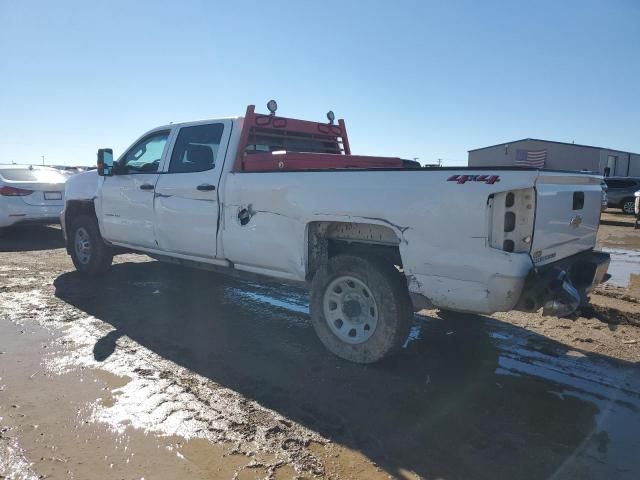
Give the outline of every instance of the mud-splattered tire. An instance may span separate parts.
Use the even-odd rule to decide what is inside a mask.
[[[310,314],[315,331],[322,342],[331,352],[344,359],[363,364],[374,363],[399,350],[408,336],[413,320],[413,311],[405,280],[393,265],[371,258],[352,255],[339,255],[329,259],[328,263],[320,267],[313,278],[311,289]]]
[[[72,260],[77,271],[86,275],[95,276],[105,273],[112,264],[113,254],[111,247],[105,243],[101,236],[96,218],[88,215],[80,215],[72,220],[68,233],[68,238]]]

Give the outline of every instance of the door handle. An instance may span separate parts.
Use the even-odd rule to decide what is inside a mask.
[[[214,185],[206,184],[202,184],[195,187],[200,191],[211,191],[215,190],[216,187]]]
[[[154,188],[155,187],[151,184],[145,183],[146,184],[141,184],[139,188],[142,190],[153,190]]]

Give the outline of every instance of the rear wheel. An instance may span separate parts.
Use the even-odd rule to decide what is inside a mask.
[[[623,201],[622,209],[624,213],[629,214],[634,214],[635,212],[635,200],[632,198],[628,198]]]
[[[373,363],[397,351],[407,338],[413,319],[413,312],[405,281],[401,274],[391,265],[376,259],[351,255],[339,255],[331,258],[327,264],[319,268],[314,277],[312,284],[310,309],[313,326],[322,343],[332,352],[342,358],[359,363]]]
[[[71,222],[69,233],[69,240],[71,244],[71,255],[74,265],[79,272],[88,275],[98,275],[104,273],[111,265],[113,258],[112,248],[105,243],[100,234],[97,221],[94,217],[87,215],[80,215]]]

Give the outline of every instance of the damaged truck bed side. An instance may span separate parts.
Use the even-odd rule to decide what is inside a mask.
[[[270,114],[257,114],[250,105],[244,117],[166,125],[145,133],[115,162],[110,148],[98,151],[98,171],[76,175],[67,181],[62,222],[68,250],[78,271],[91,275],[102,273],[110,266],[114,253],[124,249],[145,253],[153,257],[194,266],[255,273],[282,280],[309,283],[311,319],[318,336],[329,350],[346,359],[363,363],[375,362],[398,349],[408,336],[414,309],[432,306],[465,312],[490,313],[515,309],[565,316],[576,310],[593,287],[607,278],[608,255],[594,250],[600,214],[601,177],[591,174],[516,168],[425,168],[401,158],[352,156],[344,121],[321,123],[276,116],[273,103]]]

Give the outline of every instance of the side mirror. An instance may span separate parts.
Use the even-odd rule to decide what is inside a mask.
[[[113,175],[113,168],[114,164],[113,157],[113,150],[109,148],[99,149],[97,156],[97,167],[98,175],[103,176],[109,176]]]

